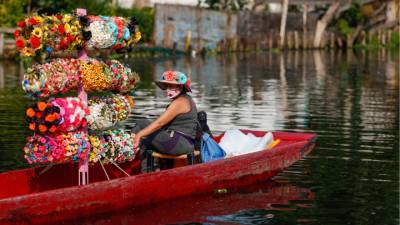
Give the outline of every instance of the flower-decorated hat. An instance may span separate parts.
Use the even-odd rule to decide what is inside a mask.
[[[161,79],[157,81],[155,81],[156,84],[160,89],[165,90],[167,86],[166,85],[166,84],[170,84],[183,85],[183,87],[187,92],[191,92],[191,90],[190,86],[191,82],[184,73],[177,71],[171,71],[171,70],[163,73]]]

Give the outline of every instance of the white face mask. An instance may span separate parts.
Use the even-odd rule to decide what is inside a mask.
[[[169,99],[173,99],[178,96],[181,92],[181,89],[179,88],[167,88],[166,90],[166,94]]]

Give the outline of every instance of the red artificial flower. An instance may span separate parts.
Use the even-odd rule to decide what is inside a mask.
[[[72,43],[75,39],[73,35],[67,35],[67,41],[68,43]]]
[[[63,24],[59,24],[58,26],[58,30],[61,35],[62,35],[66,32],[65,31]]]
[[[42,112],[36,112],[36,117],[38,118],[42,118],[43,114]]]
[[[115,44],[117,45],[113,45],[112,48],[115,49],[121,49],[122,47],[122,45],[120,44]]]
[[[82,120],[82,122],[81,126],[84,127],[88,126],[87,125],[87,122],[85,118]]]
[[[36,37],[37,36],[32,36],[29,41],[30,41],[30,43],[31,47],[35,49],[39,47],[41,43],[40,38]]]
[[[19,26],[17,27],[23,28],[26,24],[24,20],[20,20],[22,21],[19,21],[17,25]]]
[[[18,30],[15,30],[14,35],[15,40],[17,38],[20,36],[20,30],[16,29]]]
[[[175,73],[174,75],[173,71],[168,71],[164,73],[164,80],[169,81],[173,81],[175,78]]]
[[[191,81],[192,80],[188,79],[185,85],[187,85],[185,86],[190,88],[191,82]]]
[[[62,39],[59,45],[59,49],[62,50],[68,49],[67,48],[67,40],[66,39]]]
[[[28,21],[30,25],[36,25],[40,23],[32,17],[31,18],[30,17]]]
[[[53,133],[56,131],[57,127],[54,125],[53,124],[49,130],[52,134]]]
[[[23,49],[25,46],[25,40],[23,39],[18,39],[18,41],[17,39],[15,43],[16,47],[16,48],[21,49]]]
[[[56,15],[57,19],[62,20],[62,15]]]

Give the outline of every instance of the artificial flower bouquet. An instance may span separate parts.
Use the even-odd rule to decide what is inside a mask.
[[[104,91],[112,91],[122,93],[126,93],[132,90],[135,86],[139,79],[138,73],[132,71],[129,67],[123,65],[116,60],[112,60],[104,62],[90,58],[86,60],[63,58],[57,58],[43,64],[35,64],[30,68],[27,69],[22,82],[22,88],[31,96],[44,98],[53,95],[66,93],[72,90],[76,90],[81,84],[87,92]]]
[[[79,131],[64,133],[44,134],[34,134],[27,138],[25,148],[24,146],[25,158],[29,164],[36,163],[44,164],[49,163],[58,163],[72,161],[77,161],[86,159],[90,149],[90,145],[89,138],[87,132]]]
[[[88,101],[90,114],[87,117],[88,125],[89,129],[94,130],[103,130],[108,129],[115,125],[116,123],[127,119],[133,107],[133,101],[132,97],[128,95],[123,95],[115,94],[113,95],[100,97],[96,96],[93,97]]]
[[[40,101],[34,104],[26,110],[26,120],[29,125],[29,129],[37,133],[47,133],[66,132],[75,131],[79,129],[83,128],[87,126],[86,118],[90,113],[88,108],[84,106],[82,102],[79,98],[75,97],[69,97],[65,98],[59,98],[51,99],[47,102]]]
[[[105,165],[111,162],[116,163],[121,163],[134,160],[137,153],[134,151],[132,137],[131,139],[131,134],[123,130],[108,130],[106,131],[101,131],[96,133],[92,133],[89,138],[91,145],[91,150],[89,156],[89,162],[94,163],[98,162],[100,159]]]
[[[140,40],[141,35],[137,28],[137,22],[135,18],[112,17],[102,16],[78,16],[74,14],[65,14],[63,15],[52,15],[48,16],[34,15],[18,22],[18,28],[14,34],[16,47],[20,52],[23,57],[36,57],[47,58],[61,53],[71,55],[77,51],[86,47],[98,49],[110,48],[115,49],[129,49]]]

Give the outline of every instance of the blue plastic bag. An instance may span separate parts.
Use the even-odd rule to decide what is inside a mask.
[[[226,154],[224,150],[206,133],[205,132],[202,136],[201,156],[201,161],[204,163],[212,161],[219,159],[224,158]]]

